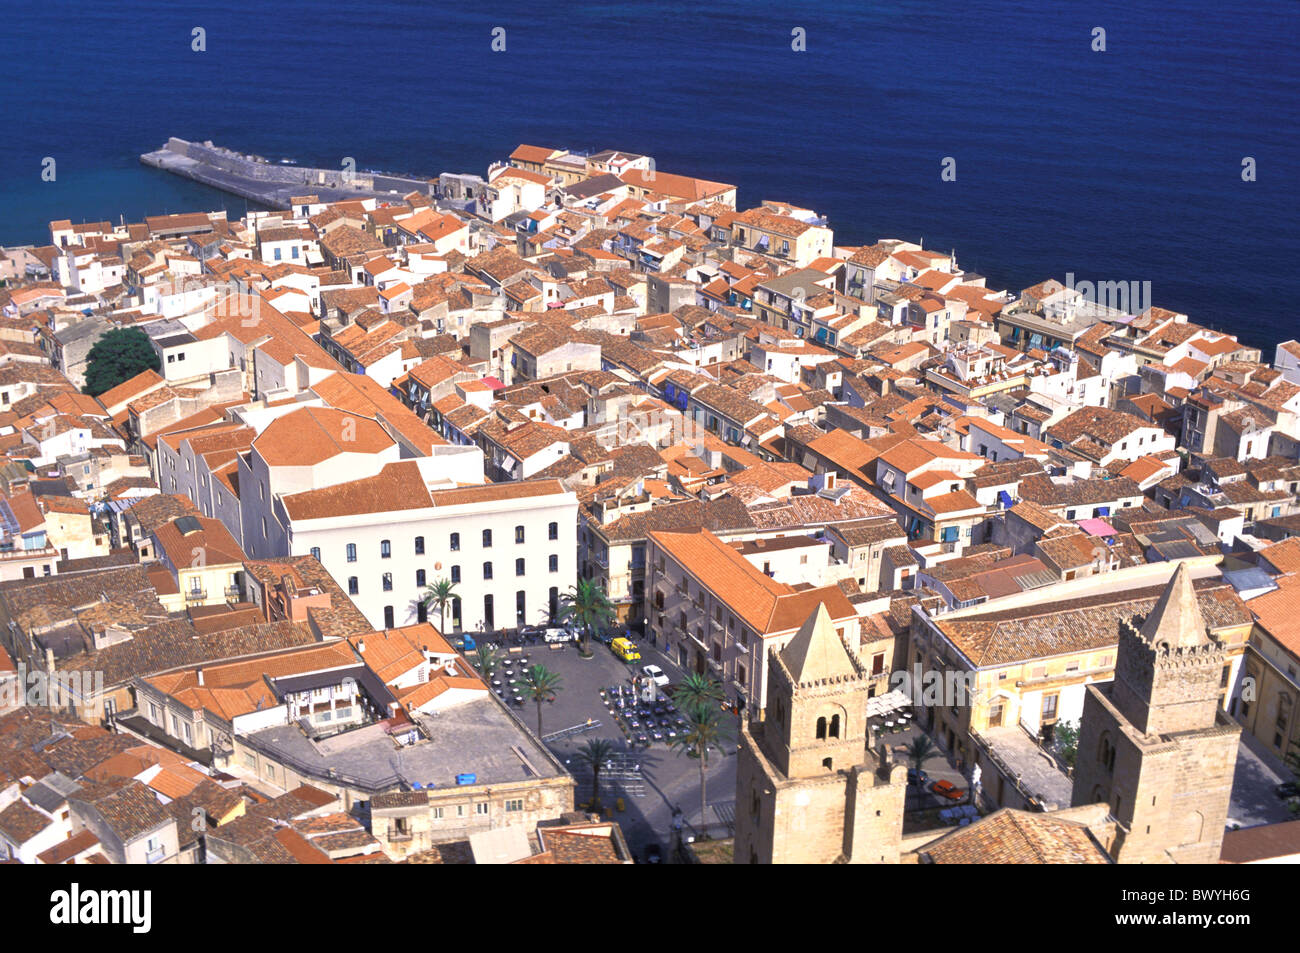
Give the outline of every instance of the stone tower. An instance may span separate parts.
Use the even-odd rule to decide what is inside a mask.
[[[1149,616],[1121,624],[1114,682],[1088,686],[1080,728],[1072,802],[1075,806],[1105,802],[1120,825],[1112,853],[1119,863],[1218,863],[1228,809],[1241,729],[1220,710],[1223,671],[1228,662],[1223,646],[1211,637],[1203,619],[1187,565],[1180,564]]]
[[[898,863],[906,781],[906,766],[892,763],[886,748],[871,753],[866,718],[869,681],[857,658],[838,635],[823,603],[819,605],[784,649],[769,654],[767,703],[763,718],[741,728],[737,776],[735,862],[744,863]]]

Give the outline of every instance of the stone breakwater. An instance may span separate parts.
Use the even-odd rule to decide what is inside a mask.
[[[172,137],[161,149],[141,155],[139,160],[144,164],[274,208],[288,209],[292,197],[307,194],[315,195],[324,203],[357,198],[396,199],[412,191],[430,194],[430,180],[350,170],[343,168],[326,169],[274,163],[217,146],[210,142],[196,143]]]

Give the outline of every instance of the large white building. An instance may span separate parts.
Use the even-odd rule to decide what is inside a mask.
[[[441,488],[431,487],[424,472],[425,459],[388,462],[376,475],[283,497],[277,508],[283,519],[290,554],[316,556],[375,628],[390,628],[430,620],[446,632],[496,630],[544,622],[556,609],[560,598],[576,581],[578,497],[554,479]],[[445,578],[455,583],[454,597],[443,620],[420,602],[424,587]]]

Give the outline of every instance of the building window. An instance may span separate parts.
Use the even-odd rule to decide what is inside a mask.
[[[356,544],[352,543],[348,543],[346,549],[346,556],[347,562],[352,563],[356,562],[357,558],[357,551]]]
[[[515,527],[515,540],[517,544],[523,544],[525,541],[525,528],[522,524]]]
[[[450,533],[450,551],[459,551],[460,547],[460,538],[459,533]]]
[[[482,546],[485,548],[491,548],[492,544],[492,529],[486,529],[482,531]]]
[[[482,570],[484,580],[489,580],[493,579],[493,564],[489,561],[483,563]]]
[[[452,565],[450,568],[450,578],[452,583],[459,583],[461,579],[460,565]]]
[[[525,576],[525,561],[522,557],[515,560],[515,572],[516,576]]]
[[[416,555],[423,555],[425,552],[425,541],[423,536],[416,536],[414,542],[414,550]]]
[[[548,571],[552,573],[558,572],[559,568],[558,561],[558,555],[550,555],[548,558]]]
[[[390,605],[384,607],[384,625],[385,629],[390,629],[394,627],[394,607]]]
[[[1054,723],[1056,719],[1058,695],[1054,694],[1050,695],[1044,695],[1042,703],[1042,720],[1044,724]]]
[[[481,816],[485,816],[489,814],[489,802],[481,802],[475,805],[475,814]]]
[[[416,571],[416,586],[419,588],[423,588],[426,584],[426,572],[423,568]]]
[[[359,586],[358,577],[353,576],[348,578],[348,591],[349,595],[359,595]]]
[[[522,812],[524,803],[522,799],[513,799],[505,801],[505,810],[508,812]]]
[[[310,555],[318,561],[320,561],[321,552],[319,547],[312,547],[310,550]]]
[[[392,591],[393,585],[391,573],[384,573],[382,577],[382,588],[384,592]]]
[[[548,540],[558,540],[558,522],[550,522],[548,526]]]
[[[381,541],[381,558],[386,559],[391,558],[391,541],[386,539]]]

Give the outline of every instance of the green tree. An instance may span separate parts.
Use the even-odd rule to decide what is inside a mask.
[[[553,703],[559,690],[563,689],[559,674],[546,669],[542,664],[535,664],[524,671],[523,678],[512,680],[512,684],[520,689],[522,695],[535,703],[537,708],[537,731],[539,738],[543,735],[542,722],[542,703]]]
[[[914,738],[908,748],[907,758],[916,772],[918,786],[920,783],[920,773],[925,763],[939,754],[938,750],[929,737],[922,734]]]
[[[700,704],[687,709],[685,713],[687,725],[685,732],[673,741],[673,746],[677,753],[697,758],[699,762],[700,782],[701,832],[707,827],[707,776],[708,756],[710,751],[723,751],[730,738],[730,732],[723,723],[720,710],[713,704]]]
[[[691,672],[684,676],[681,682],[672,689],[671,696],[674,702],[682,709],[688,711],[696,707],[703,706],[717,708],[724,697],[724,689],[721,682],[707,675]]]
[[[498,668],[500,663],[500,653],[494,646],[484,643],[479,643],[476,648],[474,665],[484,679],[489,679]]]
[[[1079,722],[1063,721],[1055,724],[1052,735],[1052,746],[1056,753],[1068,767],[1074,767],[1076,761],[1079,736]]]
[[[593,792],[591,806],[591,810],[599,812],[601,810],[599,792],[599,778],[600,772],[610,758],[614,751],[613,743],[607,739],[601,738],[594,738],[589,740],[576,752],[576,756],[582,761],[590,766],[593,774]]]
[[[437,608],[439,616],[439,629],[445,633],[445,608],[454,596],[454,592],[456,584],[447,578],[441,578],[426,586],[421,600],[427,608]]]
[[[612,623],[615,617],[615,610],[606,593],[593,580],[579,579],[574,587],[561,596],[557,619],[563,624],[572,625],[582,636],[580,648],[583,654],[588,654],[588,639],[593,631]]]
[[[138,328],[115,328],[110,330],[91,347],[88,356],[84,392],[91,396],[97,396],[147,370],[157,371],[161,367],[159,356],[154,350],[148,336]]]

